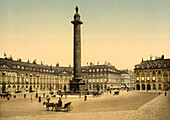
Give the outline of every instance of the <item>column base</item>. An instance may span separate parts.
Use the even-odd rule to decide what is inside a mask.
[[[76,94],[82,94],[80,93],[85,94],[83,93],[87,92],[87,87],[85,82],[81,79],[73,79],[70,83],[70,92]]]

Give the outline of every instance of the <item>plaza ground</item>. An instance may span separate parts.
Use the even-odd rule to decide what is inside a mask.
[[[170,105],[170,95],[169,91],[167,96],[164,96],[164,94],[159,95],[159,93],[157,92],[141,92],[133,91],[129,92],[122,92],[120,95],[116,96],[112,95],[114,94],[108,94],[97,97],[88,96],[86,101],[84,101],[84,97],[79,98],[79,96],[72,97],[68,96],[67,97],[62,99],[63,103],[72,102],[73,110],[69,112],[63,112],[47,111],[45,107],[42,103],[39,103],[37,97],[36,99],[34,94],[33,102],[31,102],[30,97],[28,94],[26,99],[24,99],[23,94],[18,94],[16,98],[12,98],[11,100],[1,99],[0,100],[0,119],[38,119],[46,119],[71,120],[69,119],[76,120],[84,120],[88,119],[91,120],[95,119],[100,120],[106,119],[125,120],[169,120],[170,118],[170,114],[169,116],[170,110],[169,111]],[[57,98],[51,98],[51,102],[57,102],[59,98],[55,97]],[[45,98],[42,98],[42,101],[45,101]]]

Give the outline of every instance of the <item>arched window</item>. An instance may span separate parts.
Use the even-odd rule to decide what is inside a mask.
[[[153,84],[153,90],[156,90],[156,86],[157,85]]]
[[[159,88],[157,89],[161,90],[162,88],[161,84],[159,84]]]
[[[150,68],[150,64],[148,62],[147,67],[148,68]]]
[[[158,63],[158,67],[160,68],[161,67],[161,63]]]
[[[16,68],[16,65],[13,65],[13,68]]]
[[[146,85],[142,84],[142,90],[145,90],[145,86]]]
[[[159,76],[161,73],[161,71],[158,71]]]
[[[166,63],[164,63],[164,67],[167,67]]]
[[[151,88],[150,84],[147,84],[147,90],[151,90]]]
[[[154,64],[152,64],[152,68],[156,68],[156,65]]]
[[[146,68],[145,67],[145,65],[142,65],[142,69]]]
[[[138,83],[136,86],[137,91],[138,90],[140,90],[140,85]]]

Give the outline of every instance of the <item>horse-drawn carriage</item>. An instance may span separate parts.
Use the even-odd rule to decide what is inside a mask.
[[[71,102],[69,102],[65,104],[63,105],[65,106],[62,106],[58,103],[57,103],[43,102],[43,105],[46,105],[46,109],[49,110],[50,106],[52,108],[52,112],[55,108],[55,111],[63,111],[67,112],[72,110],[73,109],[73,105],[72,107]]]
[[[3,92],[5,93],[0,94],[1,98],[3,97],[4,98],[9,96],[10,98],[11,96],[12,95],[8,92]]]

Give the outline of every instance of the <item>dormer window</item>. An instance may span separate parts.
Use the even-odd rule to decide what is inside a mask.
[[[161,67],[161,63],[158,63],[158,67],[160,68]]]
[[[164,67],[167,67],[166,63],[165,62]]]
[[[147,65],[147,68],[151,67],[150,66],[149,62]]]

